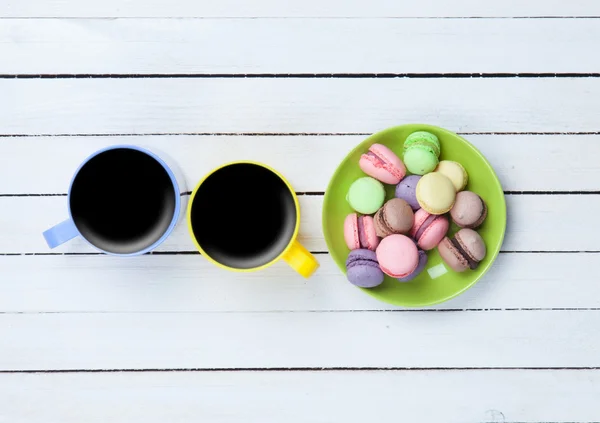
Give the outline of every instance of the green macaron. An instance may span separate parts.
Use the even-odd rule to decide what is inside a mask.
[[[385,198],[385,190],[383,185],[375,179],[370,177],[363,177],[356,180],[350,187],[346,198],[350,206],[356,211],[363,214],[374,214],[383,205]]]
[[[438,164],[441,150],[441,145],[436,135],[425,131],[417,131],[408,136],[404,143],[404,155],[403,160],[407,168],[412,174],[423,175],[433,171]]]

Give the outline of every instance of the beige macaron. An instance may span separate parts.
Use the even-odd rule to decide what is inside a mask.
[[[426,211],[431,214],[438,215],[444,214],[450,210],[454,204],[456,196],[456,190],[451,180],[440,172],[433,172],[423,176],[419,181],[416,188],[416,195],[419,205]]]
[[[452,182],[457,192],[462,191],[466,186],[468,182],[468,175],[466,171],[463,166],[459,163],[454,161],[442,160],[438,165],[435,171],[440,173],[448,177]]]

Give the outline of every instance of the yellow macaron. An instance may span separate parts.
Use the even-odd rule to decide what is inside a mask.
[[[440,173],[446,176],[450,179],[454,186],[457,192],[462,191],[466,186],[468,182],[468,175],[466,171],[460,163],[453,161],[448,160],[444,160],[440,161],[435,171]]]
[[[431,214],[438,215],[444,214],[450,210],[454,204],[456,196],[456,190],[454,185],[450,179],[442,173],[437,172],[433,172],[423,176],[417,184],[416,191],[417,200],[420,206],[426,211]]]

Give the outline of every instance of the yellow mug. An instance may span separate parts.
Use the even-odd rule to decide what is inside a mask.
[[[300,224],[300,207],[295,193],[288,181],[278,172],[264,164],[250,161],[238,161],[225,164],[206,175],[198,184],[192,193],[188,206],[187,217],[189,232],[198,250],[211,262],[222,268],[234,271],[246,272],[264,269],[280,259],[284,260],[301,275],[308,279],[319,266],[317,259],[296,240]]]

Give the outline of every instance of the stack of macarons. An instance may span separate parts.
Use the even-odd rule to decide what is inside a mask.
[[[482,225],[487,215],[487,205],[475,192],[465,191],[468,183],[468,174],[459,162],[444,160],[440,161],[441,145],[436,135],[422,130],[409,135],[404,142],[403,161],[389,148],[381,144],[374,144],[360,157],[359,166],[366,175],[358,179],[350,186],[346,199],[356,213],[349,214],[344,221],[344,237],[350,252],[346,263],[348,280],[355,285],[366,288],[376,287],[382,283],[386,274],[402,282],[411,281],[425,269],[428,260],[427,252],[437,248],[442,259],[454,271],[460,272],[470,269],[475,269],[486,253],[485,242],[475,230]],[[394,198],[386,200],[386,192],[384,184],[395,185]],[[461,229],[452,237],[447,236],[450,226],[450,218]]]

